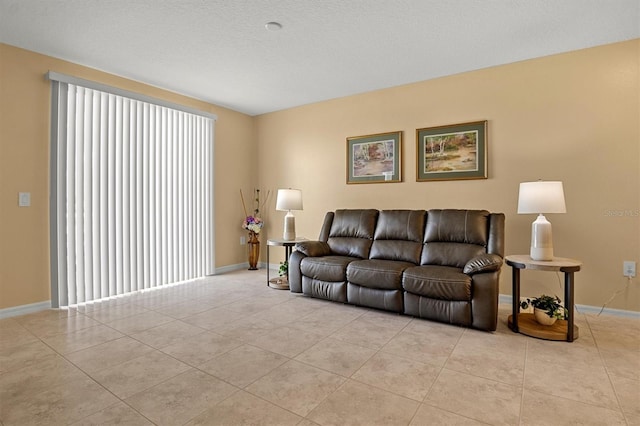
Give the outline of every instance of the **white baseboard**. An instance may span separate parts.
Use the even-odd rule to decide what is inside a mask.
[[[245,263],[236,264],[232,265],[229,265],[215,269],[214,275],[218,275],[235,271],[239,270],[248,269],[248,265],[245,261]],[[262,269],[266,268],[266,262],[261,262],[257,264],[258,269]]]
[[[238,264],[223,266],[224,267],[215,268],[215,270],[213,275],[218,275],[227,273],[246,268],[247,263],[241,263],[243,264]]]
[[[603,315],[604,314],[631,318],[640,319],[640,312],[608,308],[602,309],[602,307],[576,304],[575,306],[579,313],[586,314],[598,314],[602,310]],[[499,299],[499,303],[510,304],[512,303],[512,296],[508,295],[500,294]]]
[[[51,308],[51,301],[50,300],[46,301],[30,304],[0,309],[0,319],[23,315],[49,309]]]

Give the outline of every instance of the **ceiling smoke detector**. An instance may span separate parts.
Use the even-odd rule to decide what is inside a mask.
[[[265,28],[269,31],[278,31],[282,29],[282,24],[273,21],[265,24]]]

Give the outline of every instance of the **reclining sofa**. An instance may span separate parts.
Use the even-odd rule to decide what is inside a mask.
[[[504,214],[478,210],[394,210],[353,209],[327,212],[318,241],[307,241],[296,244],[296,249],[289,258],[289,279],[290,291],[328,300],[390,311],[432,320],[490,331],[495,330],[497,325],[499,280],[504,254]]]

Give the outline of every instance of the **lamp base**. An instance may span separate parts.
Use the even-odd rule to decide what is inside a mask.
[[[283,239],[287,241],[292,241],[296,239],[295,226],[295,218],[292,212],[288,211],[284,218],[284,228]]]
[[[551,224],[544,215],[540,214],[532,224],[531,244],[530,251],[530,256],[532,260],[545,261],[552,261],[554,256],[553,253],[552,230]]]

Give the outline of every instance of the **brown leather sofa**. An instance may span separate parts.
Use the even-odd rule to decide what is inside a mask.
[[[380,309],[448,323],[492,331],[496,329],[499,291],[499,278],[504,255],[504,214],[478,210],[368,210],[339,210],[327,213],[318,240],[299,243],[289,259],[289,282],[291,291],[318,298]]]

